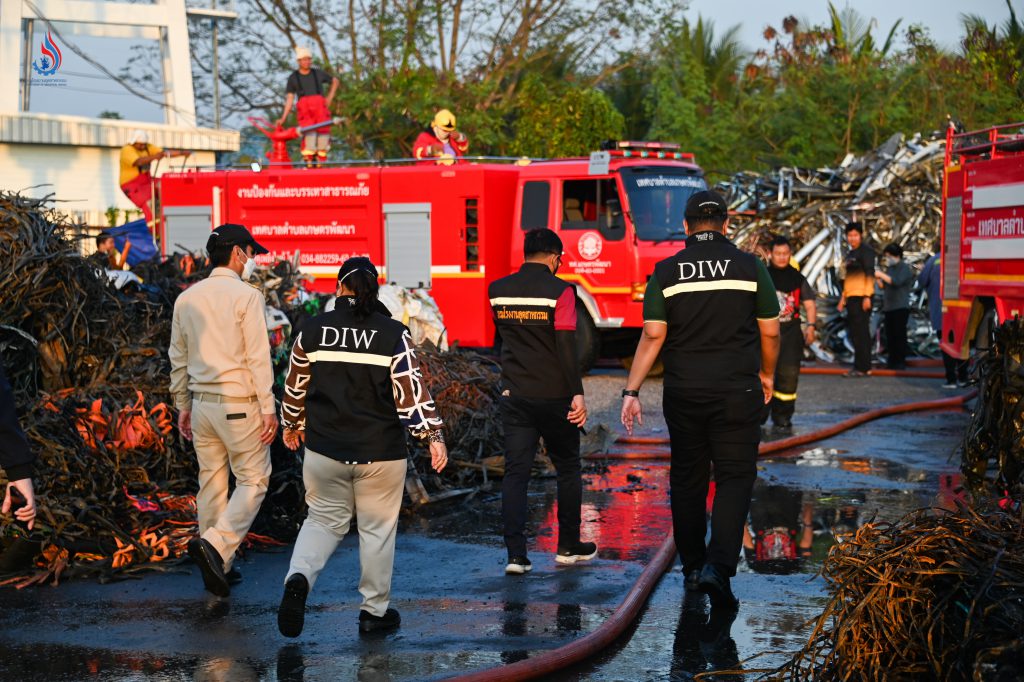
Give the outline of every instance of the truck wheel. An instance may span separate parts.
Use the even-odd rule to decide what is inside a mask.
[[[646,377],[651,378],[662,377],[664,374],[664,367],[660,353],[659,355]],[[621,359],[621,363],[628,373],[631,370],[634,359],[632,355]]]
[[[594,366],[600,355],[600,336],[596,327],[589,314],[581,303],[577,300],[576,313],[576,335],[577,357],[581,373],[586,373]]]

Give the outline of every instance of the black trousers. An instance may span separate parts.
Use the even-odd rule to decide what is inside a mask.
[[[664,410],[671,442],[670,495],[675,541],[685,573],[697,569],[706,563],[714,564],[724,575],[735,575],[756,472],[763,394],[759,389],[713,394],[666,387],[664,391]],[[706,546],[706,501],[712,464],[716,488],[711,517],[711,539]]]
[[[909,309],[903,309],[884,311],[884,324],[886,332],[886,343],[888,359],[887,364],[888,368],[905,368],[908,352],[907,329],[909,317]]]
[[[763,408],[762,423],[766,422],[770,413],[773,423],[785,423],[791,421],[795,408],[801,361],[803,357],[804,340],[799,321],[780,324],[780,350],[777,362],[774,384],[774,393],[771,403]]]
[[[545,400],[510,397],[503,397],[501,401],[501,414],[504,431],[505,455],[505,473],[502,485],[502,508],[505,543],[510,557],[527,557],[526,522],[528,514],[527,495],[530,474],[540,438],[544,439],[548,454],[557,472],[558,532],[558,547],[571,546],[579,541],[580,512],[582,494],[579,429],[566,419],[571,403],[570,399]]]
[[[866,372],[870,371],[872,359],[870,325],[870,319],[871,313],[870,309],[866,311],[862,308],[865,297],[859,296],[846,298],[848,332],[855,351],[854,368],[859,371]]]

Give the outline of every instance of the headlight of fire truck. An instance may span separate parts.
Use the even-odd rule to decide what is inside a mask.
[[[644,295],[646,287],[646,282],[635,282],[631,284],[631,300],[643,302],[644,298]]]

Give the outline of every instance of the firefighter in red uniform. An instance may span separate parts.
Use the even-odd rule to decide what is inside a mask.
[[[456,131],[456,118],[448,109],[442,109],[436,113],[430,128],[419,135],[414,144],[413,154],[416,159],[436,159],[441,163],[452,163],[456,159],[463,156],[468,149],[468,138],[464,133]]]
[[[296,53],[299,68],[289,76],[286,89],[286,101],[282,117],[275,122],[281,127],[288,116],[297,96],[296,111],[299,127],[304,127],[331,120],[330,107],[339,85],[339,79],[319,69],[312,68],[312,55],[309,49],[298,46]],[[325,162],[330,146],[330,123],[319,128],[306,132],[303,137],[301,154],[307,168],[318,167]],[[330,80],[330,88],[325,98],[323,94],[323,86]]]
[[[769,415],[776,429],[785,430],[791,429],[797,395],[800,367],[805,344],[809,345],[814,342],[817,313],[815,298],[817,294],[805,277],[791,264],[792,250],[789,240],[782,235],[771,240],[768,271],[774,285],[780,308],[780,350],[777,362],[772,400],[765,408],[762,417],[762,424],[766,423]],[[801,304],[806,312],[806,330],[801,332]]]

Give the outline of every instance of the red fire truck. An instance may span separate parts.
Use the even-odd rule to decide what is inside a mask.
[[[678,152],[678,146],[661,143],[618,143],[617,148],[587,157],[511,163],[485,159],[448,165],[354,163],[314,170],[272,165],[264,168],[196,171],[163,175],[159,181],[164,249],[202,249],[210,229],[224,222],[244,223],[271,252],[261,258],[264,263],[299,254],[301,268],[316,278],[314,289],[333,292],[340,263],[352,255],[366,255],[380,266],[383,280],[406,287],[430,289],[443,313],[449,341],[476,348],[493,344],[494,331],[487,294],[488,283],[517,269],[522,260],[522,239],[526,230],[547,226],[560,234],[565,251],[559,276],[577,285],[581,356],[588,365],[596,358],[601,341],[629,336],[633,341],[642,325],[642,300],[645,283],[656,262],[683,248],[683,211],[689,195],[707,185],[692,155]]]
[[[971,344],[986,349],[994,325],[1024,314],[1024,124],[1019,123],[963,133],[947,132],[943,205],[942,295],[943,299],[942,348],[952,356],[967,360]]]

